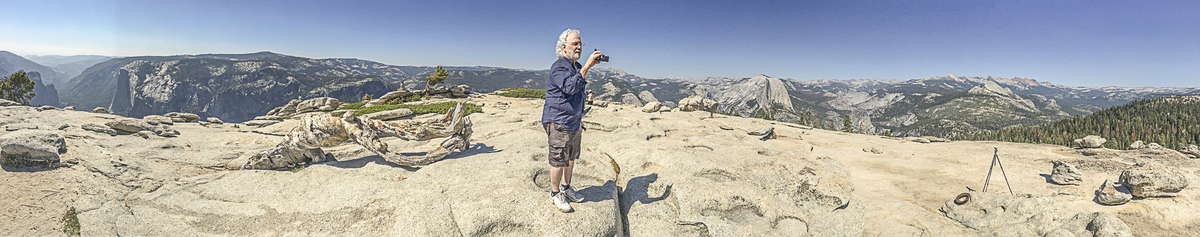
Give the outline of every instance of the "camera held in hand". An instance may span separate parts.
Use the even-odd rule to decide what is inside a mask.
[[[600,56],[596,57],[596,59],[595,60],[599,62],[609,62],[609,57],[606,55],[601,54]],[[599,51],[595,49],[594,49],[594,51]]]

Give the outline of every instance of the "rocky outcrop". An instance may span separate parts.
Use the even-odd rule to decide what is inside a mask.
[[[102,107],[96,107],[91,111],[92,113],[109,114],[109,112],[106,108]]]
[[[335,98],[325,97],[316,98],[305,100],[292,100],[285,105],[274,109],[273,109],[265,114],[269,116],[273,116],[288,117],[303,113],[318,111],[331,111],[337,109],[341,104],[339,100]]]
[[[200,119],[200,116],[190,113],[175,112],[172,112],[162,115],[169,118],[174,122],[191,122]]]
[[[1083,138],[1073,140],[1073,144],[1074,144],[1080,147],[1087,148],[1102,148],[1107,139],[1094,135],[1090,135]]]
[[[143,131],[147,131],[155,135],[166,137],[172,137],[177,136],[181,133],[166,124],[161,124],[153,125],[147,121],[140,119],[123,118],[105,123],[109,127],[120,132],[136,134]],[[88,130],[96,131],[96,129],[90,129]]]
[[[1143,165],[1140,167],[1136,167],[1123,171],[1119,177],[1119,181],[1123,186],[1128,188],[1130,192],[1133,196],[1144,198],[1155,197],[1172,197],[1178,195],[1179,192],[1188,186],[1190,182],[1185,174],[1175,169],[1160,165]]]
[[[43,130],[20,130],[0,136],[0,155],[5,159],[5,163],[36,163],[57,162],[60,158],[59,154],[67,151],[65,138],[57,133]],[[14,162],[14,159],[19,161]]]
[[[1083,180],[1083,176],[1081,172],[1073,165],[1069,163],[1061,161],[1052,161],[1053,165],[1053,170],[1050,176],[1051,181],[1057,184],[1064,185],[1077,185],[1081,184]]]
[[[1071,218],[1059,220],[1052,199],[1027,195],[1010,196],[971,191],[964,194],[968,197],[965,202],[959,203],[955,200],[950,200],[945,203],[940,210],[948,217],[968,227],[979,231],[979,235],[990,236],[1132,236],[1128,226],[1121,220],[1110,214],[1102,212],[1081,212]]]
[[[716,112],[719,105],[716,101],[698,96],[690,96],[679,101],[679,106],[678,107],[680,110],[685,112],[690,111],[699,111]]]
[[[1195,158],[1200,157],[1200,146],[1198,146],[1193,144],[1179,149],[1179,152],[1183,153],[1187,155],[1190,155],[1191,158]]]
[[[1117,187],[1116,184],[1106,179],[1105,182],[1101,185],[1100,189],[1096,191],[1096,201],[1102,204],[1109,205],[1120,205],[1129,202],[1133,197],[1125,187]]]
[[[89,124],[85,124],[81,125],[81,129],[94,132],[107,134],[112,135],[119,135],[120,133],[116,130],[108,126],[92,123],[87,123]]]
[[[22,104],[13,101],[2,99],[0,99],[0,106],[22,106]]]

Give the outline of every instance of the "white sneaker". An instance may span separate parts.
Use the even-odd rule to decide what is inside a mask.
[[[574,187],[565,187],[561,185],[560,186],[560,192],[564,194],[565,198],[569,201],[574,202],[582,202],[584,199],[584,197],[576,192],[573,188]]]
[[[564,197],[565,192],[560,192],[556,195],[551,195],[551,199],[555,206],[561,211],[565,213],[573,210],[566,199],[565,195]]]

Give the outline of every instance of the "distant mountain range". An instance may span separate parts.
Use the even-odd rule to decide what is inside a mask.
[[[793,80],[760,75],[744,78],[712,77],[703,79],[677,78],[647,79],[613,68],[593,68],[589,75],[587,89],[594,91],[598,99],[636,105],[657,101],[672,108],[682,98],[698,94],[718,101],[722,112],[735,112],[743,117],[765,113],[777,120],[840,129],[843,115],[850,115],[855,131],[871,134],[887,131],[896,135],[916,135],[951,136],[1047,123],[1142,99],[1171,95],[1200,93],[1200,88],[1069,87],[1025,78],[963,77],[954,75],[907,80],[866,79],[862,80]],[[330,96],[345,101],[358,101],[363,94],[379,95],[398,88],[421,90],[425,79],[435,68],[424,66],[397,66],[353,58],[314,59],[264,52],[247,54],[214,54],[113,58],[91,65],[60,87],[63,105],[73,105],[83,109],[106,107],[118,114],[137,116],[179,111],[217,117],[235,122],[248,120],[292,99]],[[545,88],[548,70],[529,70],[492,67],[444,67],[452,72],[445,82],[446,87],[464,84],[481,93],[506,88]],[[61,65],[101,59],[89,56],[73,58],[42,57],[38,60]],[[20,64],[27,68],[37,67],[18,60],[9,60],[9,65]],[[56,71],[42,66],[39,70]]]

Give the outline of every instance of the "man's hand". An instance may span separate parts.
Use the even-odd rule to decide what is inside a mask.
[[[603,55],[602,51],[594,51],[589,57],[587,61],[583,67],[585,68],[589,68],[593,66],[599,62],[595,60],[595,59],[601,55]]]

